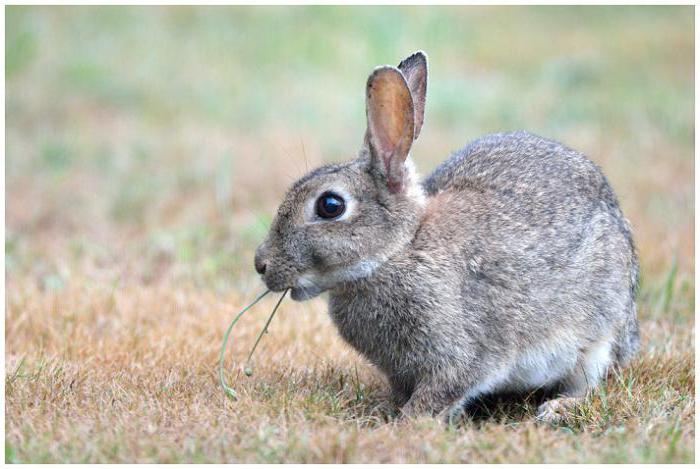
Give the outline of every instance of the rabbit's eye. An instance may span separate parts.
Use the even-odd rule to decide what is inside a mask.
[[[336,218],[343,214],[345,210],[345,202],[343,198],[331,192],[324,192],[318,199],[316,205],[316,211],[319,217],[326,219]]]

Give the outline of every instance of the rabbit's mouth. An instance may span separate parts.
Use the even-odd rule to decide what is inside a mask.
[[[321,273],[312,271],[301,275],[296,281],[296,285],[291,288],[291,296],[294,301],[304,301],[315,297],[328,290],[332,289],[341,284],[355,281],[372,275],[381,262],[372,260],[366,260],[357,263],[349,267],[341,268],[327,272]]]
[[[316,297],[329,288],[323,280],[323,278],[316,275],[307,273],[300,276],[296,281],[296,285],[291,288],[291,298],[296,301],[304,301]]]
[[[304,301],[313,298],[325,291],[317,287],[309,287],[311,288],[303,287],[295,287],[291,289],[291,298],[296,301]]]

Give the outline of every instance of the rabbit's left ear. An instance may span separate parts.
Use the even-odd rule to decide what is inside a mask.
[[[414,107],[414,139],[417,139],[421,130],[424,120],[428,73],[427,62],[427,55],[422,51],[418,51],[413,54],[401,62],[398,67],[406,79],[411,93]]]
[[[411,94],[404,76],[398,69],[388,66],[376,68],[367,81],[366,97],[367,117],[367,138],[372,156],[372,164],[384,180],[391,193],[401,192],[404,188],[405,182],[405,169],[404,164],[414,140],[414,109]]]

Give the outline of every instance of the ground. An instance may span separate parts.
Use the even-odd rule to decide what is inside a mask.
[[[693,7],[235,8],[120,8],[8,7],[6,11],[5,459],[10,462],[694,462],[694,174]],[[376,370],[341,341],[328,318],[323,300],[283,303],[253,360],[254,375],[248,378],[239,370],[275,299],[267,298],[235,328],[227,360],[228,377],[239,399],[226,398],[218,384],[217,363],[222,336],[233,315],[263,288],[253,270],[252,255],[288,185],[312,166],[354,157],[364,129],[364,83],[373,66],[397,61],[419,48],[431,57],[426,124],[412,155],[424,175],[454,149],[487,132],[524,129],[558,140],[589,155],[607,174],[633,227],[643,268],[639,307],[643,349],[630,367],[610,373],[606,383],[556,426],[535,422],[536,397],[484,404],[473,418],[453,429],[431,419],[393,421],[386,383]]]

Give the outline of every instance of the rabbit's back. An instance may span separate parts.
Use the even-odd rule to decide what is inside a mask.
[[[554,141],[522,131],[518,132],[493,134],[476,140],[453,154],[425,179],[422,186],[430,199],[444,193],[465,195],[464,203],[473,205],[468,209],[483,219],[506,221],[498,226],[498,232],[507,232],[510,227],[521,232],[526,231],[534,234],[539,241],[563,241],[562,238],[569,238],[570,243],[580,244],[586,234],[585,229],[591,227],[601,213],[608,215],[607,220],[615,224],[625,239],[629,251],[634,254],[631,230],[621,211],[616,197],[607,180],[598,166],[582,154]],[[466,194],[475,192],[488,195],[483,199],[496,206],[489,209],[475,205]],[[506,220],[514,220],[511,225]]]
[[[518,132],[491,134],[476,140],[454,153],[428,176],[423,184],[428,196],[447,190],[460,190],[470,187],[477,187],[496,191],[503,194],[529,197],[546,193],[564,203],[568,197],[588,198],[594,202],[603,200],[613,206],[617,206],[617,201],[600,169],[585,156],[557,142],[523,131]]]

